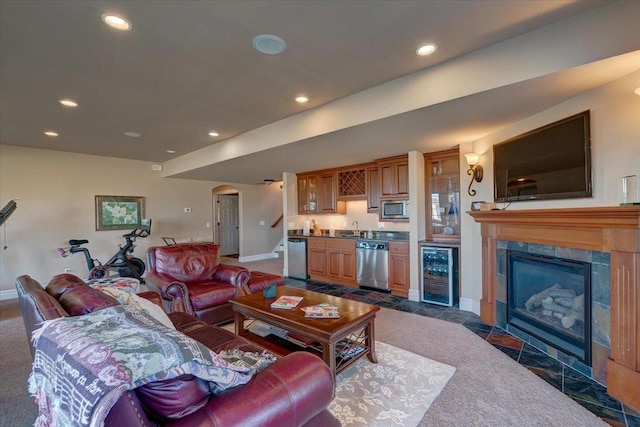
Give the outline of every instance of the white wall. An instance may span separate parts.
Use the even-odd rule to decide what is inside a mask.
[[[477,194],[472,200],[493,201],[492,146],[512,137],[582,111],[589,109],[591,113],[592,164],[593,197],[577,199],[515,202],[507,209],[538,209],[568,207],[607,206],[618,205],[621,201],[621,178],[626,175],[636,174],[640,177],[640,97],[633,92],[640,86],[640,70],[593,91],[582,94],[509,127],[474,142],[472,147],[474,152],[483,153],[479,163],[484,167],[485,176],[482,183],[474,184]],[[470,299],[477,303],[481,297],[481,280],[482,274],[480,225],[475,223],[469,215],[463,213],[462,218],[463,235],[462,244],[462,297]],[[463,204],[463,210],[468,210],[470,206]]]
[[[0,205],[4,206],[11,199],[18,198],[18,208],[0,229],[0,241],[6,230],[6,250],[0,250],[0,291],[13,291],[15,278],[27,273],[45,285],[53,274],[62,273],[66,266],[83,278],[88,274],[81,254],[61,258],[55,248],[65,245],[69,239],[88,239],[92,256],[104,261],[116,252],[118,244],[124,243],[123,235],[131,230],[107,231],[95,231],[95,195],[145,196],[145,216],[152,219],[152,235],[145,239],[139,239],[134,254],[146,261],[146,249],[150,246],[164,244],[160,236],[170,236],[179,241],[213,241],[213,228],[206,228],[206,222],[212,222],[212,188],[225,183],[162,178],[160,172],[152,171],[150,162],[126,160],[4,145],[0,145]],[[277,185],[235,185],[241,196],[241,256],[253,256],[270,253],[281,239],[282,223],[272,230],[270,226],[282,212],[282,194]],[[184,207],[191,207],[191,213],[184,213]],[[266,221],[264,226],[259,225],[260,220]]]

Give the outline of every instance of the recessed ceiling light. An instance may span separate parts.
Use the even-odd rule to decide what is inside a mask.
[[[57,132],[53,131],[45,131],[44,134],[51,137],[56,137],[60,135]]]
[[[274,35],[264,34],[254,37],[252,44],[254,49],[264,54],[271,55],[278,54],[282,52],[286,49],[286,44],[284,40]]]
[[[75,101],[68,99],[61,99],[60,98],[59,103],[67,107],[77,107],[78,105]]]
[[[108,14],[103,14],[101,18],[104,23],[113,28],[122,31],[127,31],[131,30],[132,26],[130,22],[120,16]]]
[[[305,103],[309,101],[308,97],[304,96],[299,96],[295,98],[295,101],[299,103]]]
[[[210,135],[208,136],[215,137],[219,136],[219,133],[215,131],[211,131],[207,134]]]
[[[420,48],[416,49],[416,54],[420,56],[425,56],[433,54],[437,49],[437,45],[432,43],[418,47]]]
[[[142,137],[141,136],[141,134],[139,132],[131,131],[124,131],[123,134],[129,137],[136,138]]]
[[[166,150],[167,153],[171,154],[175,154],[177,152],[174,150]]]

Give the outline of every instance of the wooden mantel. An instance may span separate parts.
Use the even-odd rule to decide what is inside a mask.
[[[607,366],[607,386],[609,394],[616,397],[635,408],[640,409],[640,206],[613,206],[609,207],[599,207],[523,210],[467,211],[481,225],[482,245],[482,283],[481,318],[487,323],[494,325],[496,321],[496,252],[498,240],[512,241],[606,252],[611,254],[611,353]]]

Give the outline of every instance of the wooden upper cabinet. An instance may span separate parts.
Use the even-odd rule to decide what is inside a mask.
[[[298,214],[314,213],[318,213],[318,178],[314,175],[299,175],[297,179],[298,201]]]
[[[298,175],[297,183],[298,183],[298,214],[327,213],[337,213],[342,214],[346,213],[346,203],[343,201],[338,201],[336,194],[337,190],[336,183],[336,172],[305,174]]]
[[[319,202],[318,213],[333,213],[337,212],[336,180],[336,173],[329,173],[327,174],[323,174],[318,177],[320,190],[319,193]]]
[[[373,167],[374,166],[366,168],[366,177],[367,199],[367,212],[374,213],[379,211],[379,200],[380,196],[378,170],[377,166]]]
[[[379,189],[379,193],[380,199],[396,199],[409,197],[409,183],[408,156],[400,156],[392,158],[384,159],[378,161]]]
[[[366,167],[361,166],[343,170],[339,170],[337,173],[338,179],[338,185],[337,200],[365,200],[367,197],[366,172]]]

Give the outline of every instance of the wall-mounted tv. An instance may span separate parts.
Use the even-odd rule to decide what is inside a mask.
[[[558,199],[592,197],[592,191],[590,133],[590,118],[589,111],[585,111],[515,137],[493,146],[494,182],[494,201],[504,202],[533,200]]]

